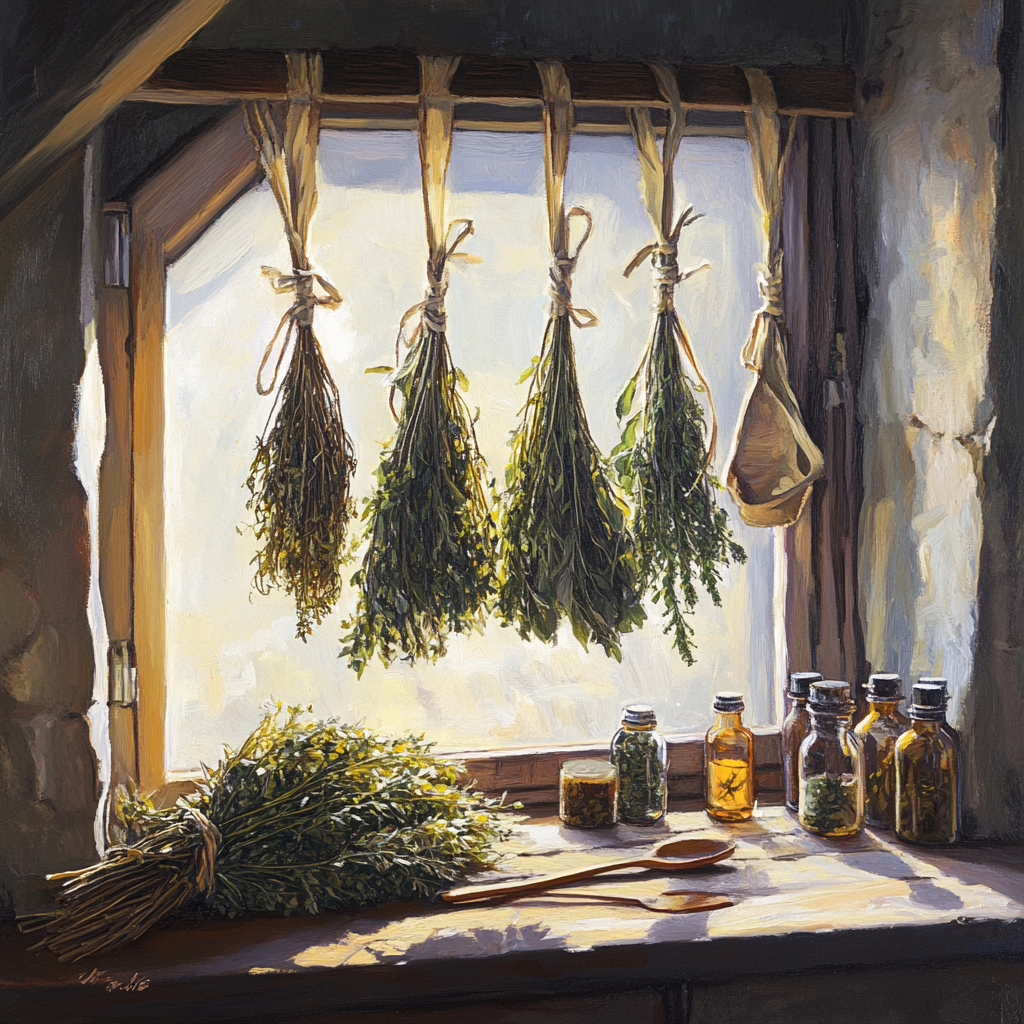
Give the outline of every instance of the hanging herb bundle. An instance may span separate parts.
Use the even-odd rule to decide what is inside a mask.
[[[444,304],[450,260],[470,257],[455,250],[472,231],[471,221],[456,221],[444,232],[445,176],[451,153],[454,103],[447,91],[457,59],[424,57],[420,121],[420,149],[429,252],[427,297],[404,316],[396,349],[396,364],[406,322],[418,313],[420,318],[403,365],[392,377],[392,393],[399,391],[403,405],[396,432],[377,473],[378,486],[367,507],[369,547],[352,582],[359,588],[359,604],[341,653],[360,675],[375,652],[386,666],[401,652],[409,661],[419,658],[434,660],[445,653],[447,635],[481,627],[493,601],[496,525],[484,483],[486,470],[468,408],[459,392],[469,386],[464,374],[454,367],[447,340]]]
[[[571,326],[588,327],[597,323],[592,313],[571,306],[571,277],[581,249],[590,233],[590,215],[577,207],[564,213],[563,191],[572,115],[568,82],[563,67],[557,62],[538,62],[545,95],[545,166],[552,255],[552,304],[541,353],[521,379],[531,382],[520,425],[513,438],[500,526],[499,612],[506,623],[514,624],[522,637],[553,642],[560,619],[567,617],[578,640],[585,648],[591,640],[601,645],[607,654],[621,660],[620,634],[642,624],[645,617],[637,584],[633,540],[626,525],[627,510],[606,475],[604,463],[589,431],[577,380]],[[568,253],[569,220],[574,217],[586,218],[587,230],[571,257]]]
[[[693,629],[688,620],[698,602],[697,580],[716,605],[720,605],[720,566],[747,560],[744,550],[733,540],[726,511],[716,504],[717,481],[708,473],[716,442],[717,428],[709,388],[674,308],[674,287],[701,267],[681,273],[676,259],[680,231],[698,218],[688,206],[673,225],[673,164],[685,121],[674,74],[664,67],[654,66],[671,107],[662,155],[659,150],[647,109],[631,108],[629,118],[641,164],[643,197],[656,229],[657,241],[641,251],[626,270],[626,277],[648,256],[652,257],[657,298],[654,332],[637,371],[618,400],[616,412],[620,419],[630,416],[611,458],[619,481],[633,499],[638,571],[644,590],[663,605],[667,619],[665,632],[674,634],[673,644],[688,666],[694,663]],[[706,436],[704,412],[694,393],[696,387],[706,395],[712,418],[710,443]],[[700,383],[695,387],[688,378],[686,362]],[[631,416],[640,390],[640,410]]]
[[[61,883],[56,912],[21,920],[22,930],[44,932],[34,950],[49,949],[65,963],[122,947],[174,913],[186,911],[234,916],[247,911],[298,914],[432,896],[456,880],[494,862],[493,846],[509,832],[500,819],[501,803],[465,790],[457,781],[462,765],[437,757],[418,736],[389,739],[333,720],[312,722],[296,707],[283,716],[279,708],[268,714],[236,752],[228,752],[195,793],[159,811],[138,794],[121,792],[117,811],[133,841],[110,849],[98,865],[49,877]]]
[[[340,594],[347,525],[356,512],[349,494],[355,462],[351,440],[343,425],[339,394],[312,328],[315,307],[337,308],[342,297],[328,281],[312,271],[306,251],[309,225],[316,205],[316,160],[322,72],[320,55],[288,54],[289,99],[282,114],[265,101],[246,104],[246,122],[285,222],[293,267],[292,275],[264,267],[277,292],[294,292],[295,298],[266,349],[257,378],[257,390],[262,396],[273,392],[290,344],[290,360],[256,451],[246,485],[251,495],[246,507],[254,514],[254,533],[261,546],[253,561],[256,566],[254,586],[262,595],[279,586],[296,599],[297,637],[304,639],[334,606]],[[283,331],[284,335],[270,384],[264,387],[261,376]],[[325,294],[314,293],[316,283]]]

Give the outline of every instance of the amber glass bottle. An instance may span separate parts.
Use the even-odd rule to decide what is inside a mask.
[[[705,809],[713,819],[725,822],[737,822],[752,818],[754,805],[753,762],[753,734],[741,724],[741,716],[744,706],[742,694],[730,691],[717,693],[714,702],[715,720],[705,739]]]
[[[896,833],[901,838],[914,844],[943,845],[956,842],[958,829],[958,781],[959,767],[958,746],[953,734],[944,728],[946,701],[944,681],[934,680],[915,684],[910,709],[911,726],[898,740],[895,747],[896,789]]]
[[[909,720],[898,710],[902,697],[902,682],[898,674],[875,674],[870,677],[867,688],[868,714],[857,724],[855,731],[863,748],[866,783],[865,802],[865,820],[872,826],[892,830],[895,823],[895,778],[894,753],[896,741],[909,727]]]
[[[789,675],[787,692],[790,702],[789,710],[782,726],[783,773],[785,781],[787,806],[793,810],[798,810],[799,796],[799,756],[800,746],[810,730],[810,717],[806,705],[811,684],[822,680],[821,674],[816,672],[796,672]]]
[[[801,745],[799,823],[810,832],[831,838],[854,835],[862,829],[864,822],[864,762],[859,740],[852,730],[851,719],[854,708],[848,684],[834,681],[812,683],[808,707],[811,714],[811,732]]]

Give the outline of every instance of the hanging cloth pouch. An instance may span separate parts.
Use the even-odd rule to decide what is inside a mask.
[[[755,193],[761,208],[764,230],[768,239],[768,262],[760,268],[760,285],[764,305],[754,316],[750,335],[742,354],[743,364],[758,375],[738,421],[726,482],[745,523],[758,527],[788,526],[798,519],[811,492],[812,483],[824,473],[823,456],[806,431],[796,398],[789,384],[784,345],[785,327],[782,300],[782,252],[780,243],[782,212],[782,182],[786,150],[781,145],[775,93],[767,74],[758,70],[746,70],[751,96],[751,109],[747,116],[747,131],[753,164]]]

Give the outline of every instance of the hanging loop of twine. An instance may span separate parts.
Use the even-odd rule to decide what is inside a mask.
[[[188,810],[193,820],[194,825],[203,842],[197,851],[196,866],[196,886],[205,897],[211,895],[216,887],[216,877],[215,872],[217,852],[222,838],[220,831],[203,813],[192,806]]]
[[[256,387],[259,394],[265,397],[275,389],[280,371],[293,333],[297,328],[312,325],[314,311],[319,305],[334,310],[344,301],[335,286],[314,271],[295,268],[290,276],[272,267],[263,266],[262,274],[269,278],[274,291],[278,293],[294,292],[295,300],[283,315],[273,336],[265,349],[257,375]],[[275,365],[272,379],[268,385],[263,386],[262,376],[283,330],[284,336]],[[319,285],[325,294],[321,295],[314,293],[314,283]]]
[[[565,217],[565,237],[569,237],[569,227],[572,217],[584,218],[586,225],[584,233],[571,255],[566,251],[555,253],[549,271],[549,294],[552,300],[549,312],[550,317],[555,318],[565,313],[579,329],[596,326],[599,322],[597,317],[591,310],[574,307],[571,301],[571,288],[572,278],[582,249],[588,240],[593,230],[593,219],[589,212],[580,207],[572,207]]]

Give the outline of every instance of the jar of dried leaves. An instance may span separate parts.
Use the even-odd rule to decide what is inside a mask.
[[[575,759],[563,763],[560,771],[559,800],[559,816],[564,825],[582,828],[597,828],[613,826],[617,820],[617,802],[619,774],[615,766],[609,762],[596,759]]]
[[[618,804],[618,818],[620,822],[633,825],[651,825],[663,820],[667,806],[667,746],[663,737],[656,731],[657,723],[654,710],[650,705],[634,704],[623,708],[622,726],[612,739],[610,760],[617,767],[619,775]]]
[[[865,780],[863,753],[860,740],[852,730],[851,721],[854,705],[850,698],[850,686],[844,682],[827,681],[812,684],[808,706],[811,716],[811,731],[800,747],[800,784],[798,817],[801,825],[810,832],[829,838],[839,838],[859,833],[864,824]]]

